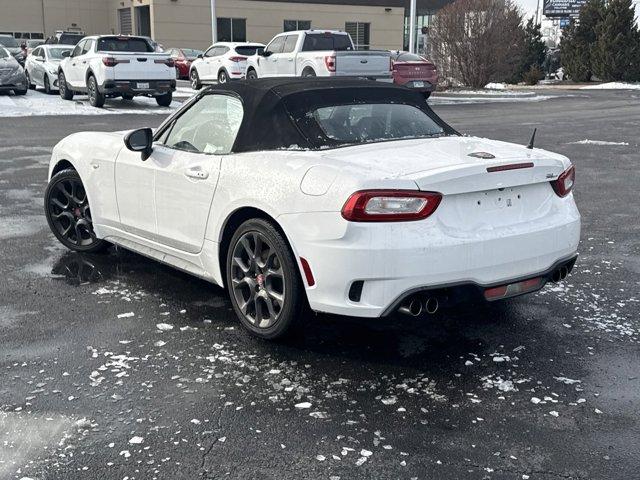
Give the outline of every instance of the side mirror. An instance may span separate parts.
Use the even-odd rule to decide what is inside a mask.
[[[142,160],[144,161],[148,159],[153,149],[152,147],[153,143],[153,132],[151,128],[144,128],[142,129],[134,130],[128,133],[124,138],[125,145],[130,151],[142,153]]]
[[[71,51],[63,51],[62,53],[62,57],[66,58],[71,56]]]
[[[260,51],[258,51],[258,54],[266,58],[272,55],[272,52],[268,50],[263,49]]]
[[[196,57],[199,59],[203,59],[203,54],[200,54]]]

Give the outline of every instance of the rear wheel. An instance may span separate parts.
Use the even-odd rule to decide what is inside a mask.
[[[50,228],[56,237],[63,245],[72,250],[84,252],[97,252],[107,247],[108,243],[97,238],[94,232],[90,208],[87,195],[79,175],[75,170],[67,169],[56,174],[49,183],[45,192],[45,214]]]
[[[223,84],[227,83],[228,79],[228,78],[227,74],[225,70],[221,70],[218,75],[218,82],[219,84]]]
[[[51,86],[49,78],[50,77],[46,74],[45,73],[44,80],[44,87],[45,93],[49,95],[50,94],[52,93]]]
[[[134,96],[135,95],[127,94],[122,94],[122,99],[128,101],[129,101],[133,100]]]
[[[316,74],[314,70],[310,68],[304,70],[302,76],[305,77],[316,77]]]
[[[104,107],[105,100],[105,96],[99,91],[96,79],[92,74],[88,80],[88,90],[89,102],[93,107],[100,108]]]
[[[202,84],[199,77],[197,70],[197,69],[193,68],[191,71],[190,76],[191,86],[193,90],[199,90],[202,88]]]
[[[249,69],[251,70],[248,70],[246,77],[249,80],[254,80],[258,78],[258,76],[255,70],[253,69]]]
[[[285,336],[296,325],[301,323],[301,317],[304,307],[303,286],[296,261],[283,235],[269,222],[262,219],[252,219],[243,223],[236,231],[231,240],[226,259],[226,280],[233,307],[243,326],[256,336],[266,339],[276,339]]]
[[[164,107],[168,107],[171,105],[172,101],[172,92],[169,92],[165,94],[160,96],[155,97],[158,105]]]
[[[59,91],[60,96],[65,100],[72,100],[74,96],[74,92],[69,89],[64,73],[61,70],[58,75]]]

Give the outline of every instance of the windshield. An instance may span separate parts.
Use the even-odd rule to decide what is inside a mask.
[[[63,33],[63,35],[62,33],[58,42],[59,44],[72,45],[76,45],[78,44],[80,40],[84,38],[84,36],[80,34],[69,34]]]
[[[50,48],[49,50],[48,48],[48,53],[49,59],[54,60],[61,60],[63,57],[63,53],[66,52],[71,52],[72,48]]]
[[[34,48],[40,45],[44,44],[44,40],[28,40],[27,42],[27,46],[30,48]]]
[[[11,48],[15,48],[19,47],[19,45],[15,38],[7,36],[0,36],[0,45],[4,45],[6,47]]]
[[[97,50],[103,52],[131,52],[135,53],[142,52],[154,52],[155,50],[148,41],[142,38],[105,37],[103,37],[98,42],[98,46]]]
[[[8,58],[11,56],[8,51],[4,48],[0,47],[0,59]]]
[[[182,49],[183,55],[187,58],[196,58],[200,55],[203,54],[203,50],[189,49]]]
[[[263,48],[263,46],[259,45],[253,45],[249,46],[243,46],[235,47],[235,52],[239,54],[240,55],[247,56],[251,56],[255,55],[257,50],[261,48]]]
[[[324,135],[335,143],[344,145],[349,144],[358,144],[392,140],[431,137],[444,134],[444,129],[424,111],[412,105],[387,103],[360,104],[329,106],[316,109],[310,113]]]
[[[316,34],[308,34],[306,35],[302,51],[324,51],[328,50],[339,51],[353,50],[353,46],[350,37],[346,34],[322,33]]]

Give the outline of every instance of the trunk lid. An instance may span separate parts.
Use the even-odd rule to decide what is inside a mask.
[[[400,75],[405,78],[423,78],[427,76],[431,76],[435,71],[436,69],[434,65],[430,63],[424,62],[395,62],[393,67],[396,72]]]
[[[122,60],[129,63],[118,63],[115,67],[111,67],[114,75],[113,79],[118,80],[167,80],[175,78],[175,68],[169,66],[164,63],[156,63],[156,61],[167,61],[170,57],[167,53],[161,53],[109,52],[105,54],[119,61]]]

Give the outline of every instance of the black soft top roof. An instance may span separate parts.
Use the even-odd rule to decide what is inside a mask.
[[[319,149],[327,146],[326,140],[310,135],[304,124],[309,112],[325,106],[360,103],[394,103],[409,104],[421,109],[443,127],[446,134],[453,134],[457,133],[434,113],[420,93],[394,84],[355,78],[316,77],[314,78],[270,78],[233,82],[209,87],[200,94],[223,93],[236,96],[243,102],[244,116],[233,148],[233,152],[241,152],[300,148],[307,149]]]

